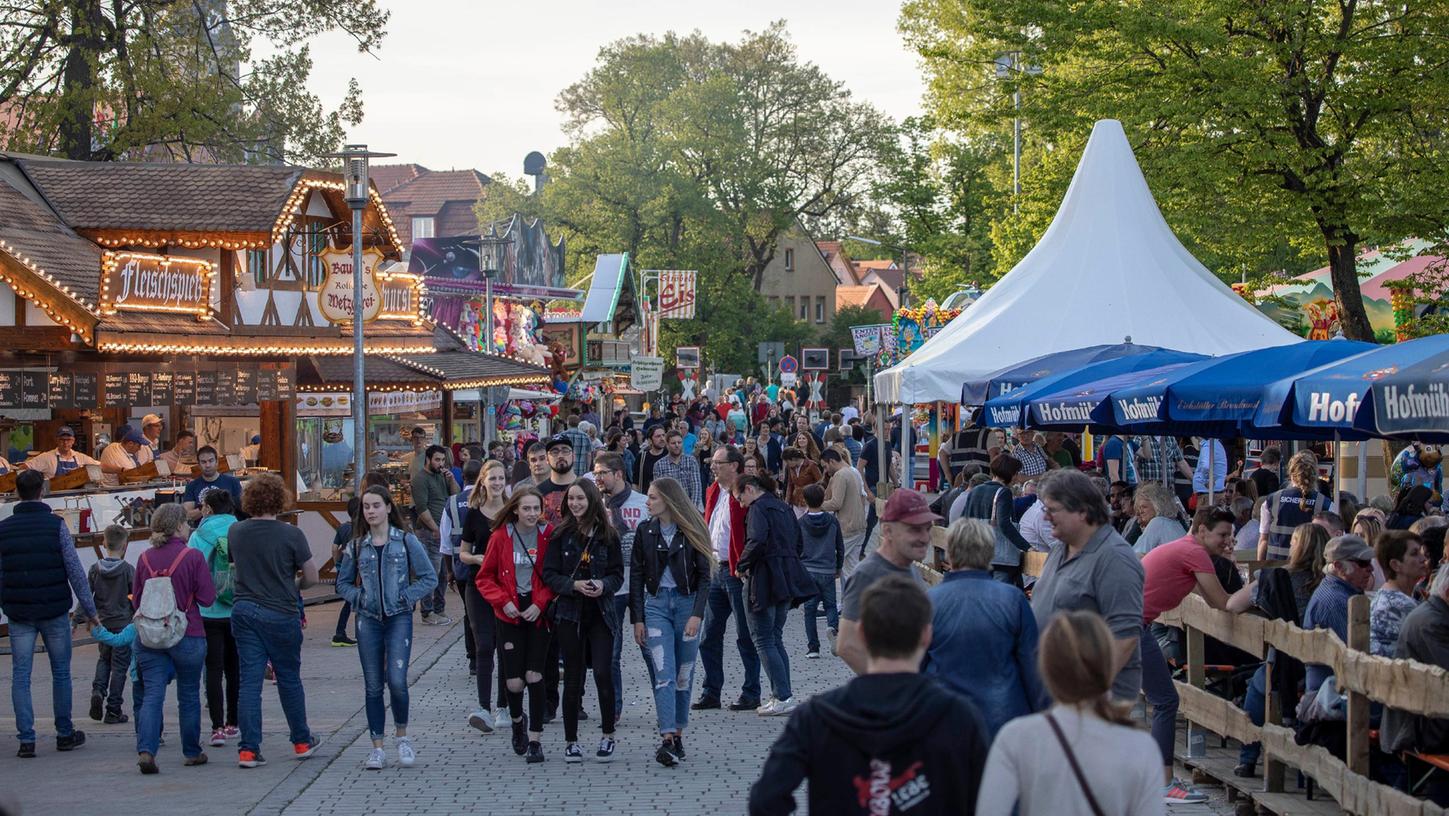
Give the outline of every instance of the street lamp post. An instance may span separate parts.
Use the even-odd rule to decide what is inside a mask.
[[[371,152],[362,144],[348,144],[340,153],[322,154],[326,157],[342,159],[344,163],[345,197],[352,214],[352,251],[353,281],[352,294],[354,347],[353,352],[354,379],[353,396],[354,444],[354,491],[359,497],[363,490],[363,482],[367,469],[367,400],[364,370],[363,285],[363,216],[370,198],[369,162],[371,158],[391,157],[396,154]]]
[[[1020,179],[1021,129],[1020,105],[1021,101],[1020,87],[1014,87],[1013,92],[1014,121],[1013,129],[1013,214],[1019,212],[1019,198],[1021,190]],[[1042,69],[1038,66],[1030,65],[1019,68],[1020,51],[1012,51],[999,55],[995,61],[995,74],[998,79],[1005,79],[1012,70],[1021,71],[1033,76],[1039,75]]]
[[[496,225],[490,225],[489,233],[479,237],[479,270],[485,282],[485,299],[486,319],[483,331],[485,342],[485,350],[491,353],[495,352],[493,327],[494,317],[494,299],[492,287],[494,281],[502,271],[505,261],[506,248],[509,240],[507,236],[499,236],[496,231]]]

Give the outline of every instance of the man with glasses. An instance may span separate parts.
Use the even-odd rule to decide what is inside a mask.
[[[542,497],[543,515],[549,525],[556,528],[562,523],[562,505],[568,488],[580,478],[574,471],[574,449],[570,440],[560,434],[551,438],[546,445],[546,452],[550,475],[536,485]]]
[[[705,672],[701,696],[692,706],[693,710],[718,709],[722,705],[724,632],[732,613],[736,623],[736,641],[744,669],[745,678],[739,698],[728,707],[733,711],[749,711],[759,708],[761,693],[760,677],[761,663],[750,633],[743,594],[743,583],[735,571],[745,543],[746,509],[733,494],[745,467],[743,454],[731,445],[715,449],[709,462],[715,480],[706,491],[704,516],[706,525],[719,565],[710,584],[708,602],[699,653]]]
[[[1330,629],[1345,643],[1348,639],[1348,606],[1351,598],[1364,593],[1373,581],[1372,563],[1375,553],[1360,536],[1349,534],[1333,538],[1325,548],[1323,577],[1304,610],[1303,629]],[[1309,663],[1305,665],[1305,689],[1299,711],[1300,723],[1315,720],[1311,705],[1324,682],[1334,676],[1332,666]]]
[[[606,451],[596,454],[592,470],[594,480],[605,498],[611,522],[619,536],[623,561],[627,566],[631,561],[633,544],[638,526],[650,518],[645,495],[631,489],[625,470],[622,456],[616,452]],[[612,656],[616,722],[622,713],[623,699],[621,660],[626,627],[622,626],[615,633]],[[626,619],[628,603],[630,570],[626,567],[624,574],[624,581],[613,599],[621,621]],[[640,646],[652,689],[654,680],[653,663],[646,649]]]

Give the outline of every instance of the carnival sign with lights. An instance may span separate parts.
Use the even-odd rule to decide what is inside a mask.
[[[210,316],[210,295],[213,266],[210,262],[194,258],[127,252],[106,252],[102,259],[100,313],[110,315],[122,311],[156,312],[190,314],[202,320]]]

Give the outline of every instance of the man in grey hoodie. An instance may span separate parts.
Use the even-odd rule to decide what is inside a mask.
[[[826,498],[825,489],[818,484],[806,486],[803,491],[807,512],[799,521],[803,547],[802,563],[818,588],[818,595],[805,603],[803,611],[807,641],[807,659],[819,659],[820,645],[817,627],[817,616],[822,603],[827,624],[827,633],[833,654],[838,622],[835,582],[840,576],[844,561],[844,539],[840,524],[835,516],[822,511],[822,505]]]

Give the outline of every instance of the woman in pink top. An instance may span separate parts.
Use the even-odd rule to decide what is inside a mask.
[[[1155,548],[1143,558],[1144,577],[1144,619],[1141,637],[1142,689],[1153,708],[1151,732],[1161,752],[1164,768],[1163,800],[1169,804],[1206,801],[1205,795],[1172,778],[1175,725],[1179,699],[1172,680],[1172,672],[1151,629],[1151,624],[1163,613],[1175,608],[1195,589],[1214,609],[1227,610],[1229,598],[1216,575],[1210,555],[1230,553],[1234,542],[1234,517],[1230,512],[1217,508],[1202,508],[1195,515],[1188,535]],[[1239,592],[1251,596],[1252,584]]]
[[[206,656],[206,640],[200,606],[209,606],[216,601],[216,590],[205,558],[200,551],[187,547],[186,538],[189,532],[185,509],[179,504],[164,504],[153,512],[151,545],[138,562],[133,588],[134,607],[140,610],[146,581],[154,577],[170,577],[177,607],[187,615],[186,633],[179,643],[165,650],[153,649],[136,642],[136,662],[145,691],[137,715],[137,742],[138,764],[143,775],[158,773],[155,757],[159,741],[167,683],[173,675],[177,682],[180,733],[185,766],[203,765],[208,761],[200,745],[200,685]]]

